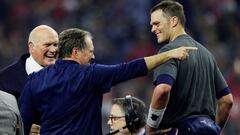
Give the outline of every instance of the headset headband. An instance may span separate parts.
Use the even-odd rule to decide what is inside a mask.
[[[132,132],[136,131],[135,124],[136,123],[140,120],[139,119],[136,114],[134,110],[132,99],[131,95],[127,95],[125,98],[125,104],[124,102],[125,112],[125,117],[127,126],[130,132]]]

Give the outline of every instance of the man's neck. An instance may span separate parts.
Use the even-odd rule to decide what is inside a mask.
[[[74,61],[80,64],[81,64],[79,60],[71,57],[64,57],[66,58],[62,58],[62,60],[69,60]]]
[[[30,57],[26,59],[25,68],[26,71],[28,75],[34,72],[37,72],[43,68],[43,67],[36,62],[32,56],[31,54]]]
[[[172,32],[175,34],[171,37],[170,41],[171,41],[175,40],[178,36],[186,34],[186,33],[183,27],[179,27],[181,28],[175,28],[177,29]]]

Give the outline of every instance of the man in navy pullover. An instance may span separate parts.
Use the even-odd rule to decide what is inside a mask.
[[[185,59],[188,55],[188,51],[197,48],[187,48],[183,47],[160,54],[131,61],[131,62],[113,65],[89,64],[92,58],[94,58],[94,48],[91,35],[86,31],[75,28],[63,31],[59,36],[59,58],[54,65],[49,66],[41,71],[32,74],[23,90],[23,93],[20,100],[20,110],[23,118],[25,129],[25,134],[28,135],[32,123],[37,123],[41,125],[41,135],[53,134],[82,135],[102,135],[101,120],[101,111],[103,94],[110,91],[111,86],[115,85],[121,82],[141,76],[148,74],[146,73],[158,65],[172,58]]]

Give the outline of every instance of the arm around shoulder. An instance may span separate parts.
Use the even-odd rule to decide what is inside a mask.
[[[195,47],[180,47],[175,49],[174,49],[161,53],[151,56],[147,57],[144,57],[145,62],[149,71],[153,70],[153,69],[169,60],[173,58],[177,59],[182,60],[186,59],[189,55],[188,52],[192,50],[197,50],[197,48]]]

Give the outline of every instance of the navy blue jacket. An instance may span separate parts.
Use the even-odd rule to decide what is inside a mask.
[[[22,90],[27,81],[28,76],[26,72],[25,67],[26,59],[31,55],[29,54],[25,54],[21,56],[19,60],[18,60],[12,64],[4,68],[0,71],[0,90],[4,91],[11,94],[15,96],[17,100],[20,96]]]
[[[141,76],[146,75],[148,71],[144,59],[139,59],[127,63],[112,65],[103,65],[97,64],[85,65],[81,65],[74,61],[64,60],[57,60],[55,64],[48,67],[36,73],[34,73],[29,76],[29,80],[24,88],[20,101],[20,109],[22,117],[23,117],[25,134],[28,135],[31,127],[32,123],[41,124],[41,135],[52,135],[56,134],[67,135],[102,135],[101,118],[101,111],[103,94],[110,91],[111,86],[127,80]]]

